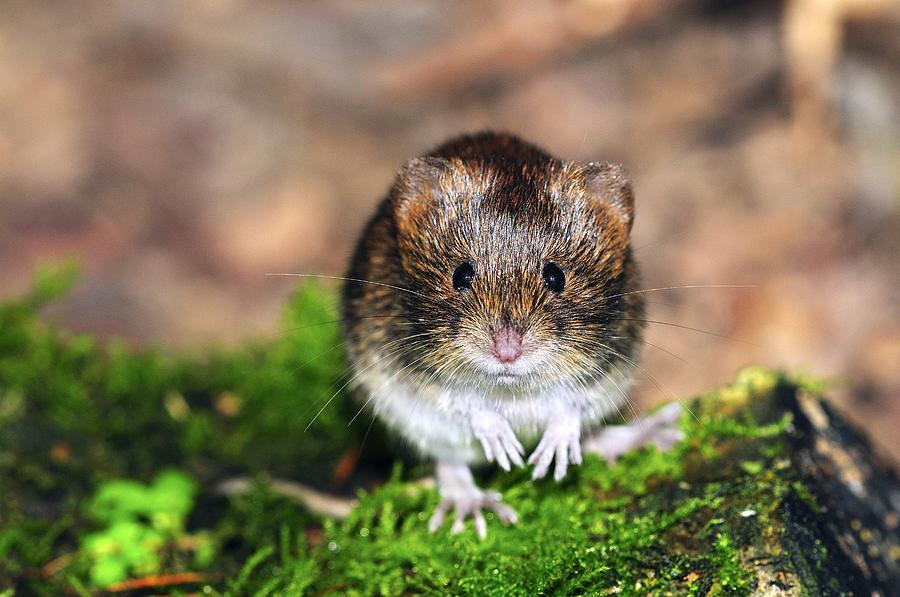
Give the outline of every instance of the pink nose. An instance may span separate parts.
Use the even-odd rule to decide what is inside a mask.
[[[508,328],[504,328],[492,334],[492,354],[502,363],[513,363],[520,357],[523,351],[522,338],[520,334]]]

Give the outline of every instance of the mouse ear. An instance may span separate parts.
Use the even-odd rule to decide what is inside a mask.
[[[419,157],[407,161],[398,172],[394,188],[394,212],[398,220],[402,222],[421,210],[440,201],[442,197],[441,181],[442,175],[450,169],[450,164],[448,160],[434,157]]]
[[[585,186],[587,193],[596,200],[612,207],[626,225],[630,232],[634,215],[634,196],[631,183],[623,167],[617,164],[605,162],[590,162],[583,167]]]

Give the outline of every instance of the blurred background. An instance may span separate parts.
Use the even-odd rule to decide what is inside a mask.
[[[648,294],[651,319],[676,325],[650,324],[642,378],[634,395],[641,407],[725,383],[741,365],[758,363],[840,380],[833,397],[874,436],[877,446],[900,461],[900,93],[900,2],[893,0],[698,1],[694,0],[340,1],[159,0],[152,2],[6,0],[0,29],[0,297],[26,291],[35,264],[75,256],[85,265],[77,290],[48,314],[72,329],[125,338],[130,344],[190,347],[276,334],[280,309],[295,281],[264,276],[268,271],[341,275],[358,233],[403,161],[460,132],[489,128],[511,130],[569,160],[619,160],[633,175],[638,201],[634,238],[647,287],[743,283],[756,288],[665,290]]]

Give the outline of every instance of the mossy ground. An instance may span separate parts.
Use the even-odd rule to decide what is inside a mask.
[[[731,386],[685,403],[685,440],[665,455],[652,449],[628,454],[612,467],[591,456],[562,483],[530,481],[526,470],[504,475],[482,470],[483,483],[500,490],[521,516],[518,525],[506,527],[490,516],[488,539],[479,542],[471,528],[459,535],[426,532],[426,521],[437,501],[436,491],[414,480],[417,473],[399,462],[391,470],[383,437],[369,437],[350,483],[374,485],[344,522],[323,520],[266,488],[265,479],[272,475],[322,487],[332,481],[343,457],[358,448],[367,432],[368,417],[348,426],[356,408],[341,395],[322,409],[341,384],[343,365],[332,295],[316,286],[303,286],[287,306],[283,335],[240,350],[174,356],[99,343],[90,337],[59,331],[37,317],[41,306],[65,290],[68,274],[59,271],[40,274],[33,294],[0,307],[0,586],[19,594],[97,593],[96,559],[86,538],[108,531],[90,508],[96,493],[120,478],[149,483],[162,471],[175,468],[199,487],[190,517],[156,536],[153,561],[126,569],[126,576],[185,582],[154,588],[155,593],[389,595],[434,592],[469,595],[596,594],[742,595],[763,583],[790,585],[794,580],[789,557],[780,552],[782,503],[797,499],[813,508],[813,499],[788,471],[783,434],[791,422],[772,406],[777,392],[790,391],[791,382],[774,373],[748,368]],[[261,481],[250,493],[226,498],[213,491],[219,481],[241,474]],[[129,520],[159,530],[152,514],[136,513]],[[769,570],[783,568],[783,574],[761,578],[760,562]],[[198,543],[206,546],[206,558],[195,557]],[[125,484],[139,494],[141,485]]]

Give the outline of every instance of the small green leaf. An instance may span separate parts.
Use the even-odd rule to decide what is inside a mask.
[[[90,572],[91,581],[95,586],[104,587],[123,581],[127,578],[127,566],[122,560],[112,557],[108,557],[96,561],[91,567]]]

